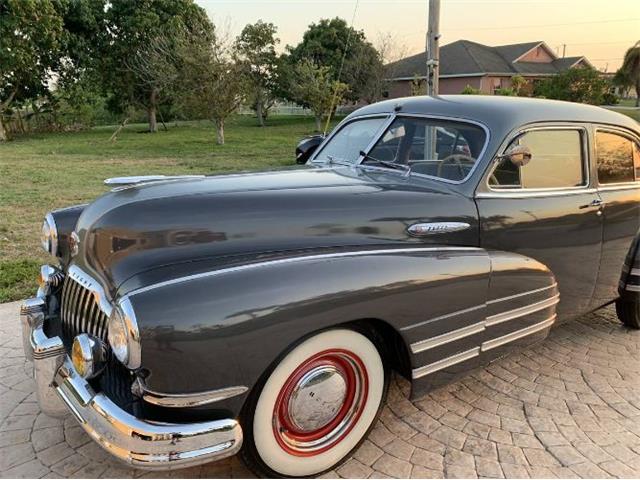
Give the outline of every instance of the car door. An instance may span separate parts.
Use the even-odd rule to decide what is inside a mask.
[[[506,158],[496,157],[475,192],[480,221],[480,243],[485,248],[518,253],[532,258],[547,266],[555,275],[560,294],[560,303],[557,310],[559,319],[565,319],[585,312],[590,306],[599,269],[602,237],[602,203],[590,177],[587,127],[581,124],[562,123],[529,126],[510,135],[503,144],[499,153],[503,153],[513,145],[525,145],[531,149],[532,159],[525,165],[519,167]]]
[[[634,239],[640,230],[640,142],[636,136],[625,130],[599,126],[594,129],[594,158],[598,192],[604,203],[603,216],[604,227],[603,240],[599,274],[593,300],[593,309],[618,297],[618,286],[625,258]]]

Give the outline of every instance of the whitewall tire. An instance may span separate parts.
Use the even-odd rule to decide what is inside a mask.
[[[377,416],[386,392],[387,381],[385,368],[377,348],[366,336],[353,330],[336,329],[322,332],[305,340],[285,355],[268,377],[247,409],[248,420],[245,424],[245,456],[250,464],[267,474],[298,477],[319,474],[337,465],[363,440]]]

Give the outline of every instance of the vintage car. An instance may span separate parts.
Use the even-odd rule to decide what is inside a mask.
[[[367,106],[349,115],[327,136],[304,139],[297,151],[299,165],[277,171],[210,176],[118,178],[107,181],[113,189],[92,203],[47,213],[42,230],[43,247],[59,260],[57,266],[42,266],[39,292],[21,310],[25,353],[33,359],[39,404],[48,415],[73,414],[89,435],[110,453],[136,467],[170,469],[217,460],[241,451],[250,467],[269,476],[308,476],[333,468],[352,452],[367,434],[383,404],[391,370],[410,380],[414,398],[510,351],[543,339],[553,324],[615,302],[620,320],[629,328],[640,328],[640,125],[628,117],[596,107],[547,100],[464,96],[398,98]]]

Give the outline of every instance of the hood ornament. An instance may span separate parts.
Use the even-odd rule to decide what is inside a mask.
[[[116,177],[105,179],[103,184],[110,186],[123,186],[160,181],[172,180],[189,179],[204,178],[204,175],[178,175],[174,176],[160,175],[147,175],[145,176],[138,176]]]

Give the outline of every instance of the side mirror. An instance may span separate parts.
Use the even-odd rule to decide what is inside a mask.
[[[518,167],[527,165],[532,158],[532,154],[530,149],[528,146],[520,145],[514,145],[507,150],[500,158],[507,158],[513,164]]]
[[[295,151],[296,159],[296,164],[305,164],[317,148],[325,139],[324,135],[312,135],[314,136],[307,137],[300,141],[297,146]]]

